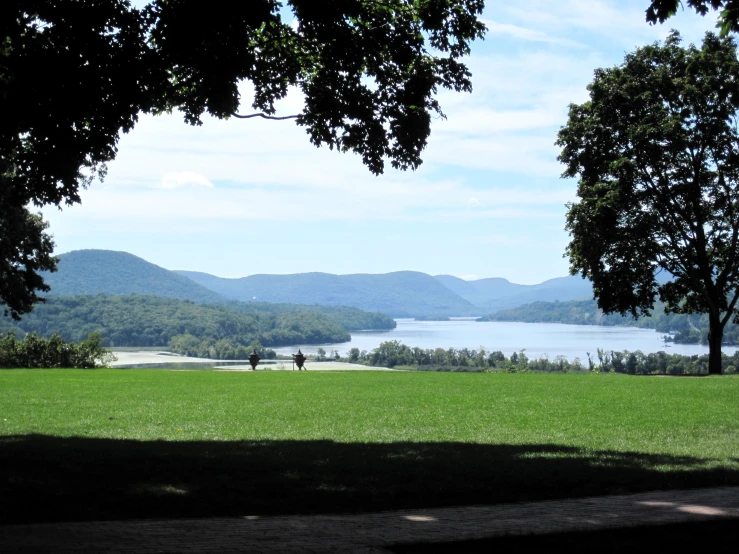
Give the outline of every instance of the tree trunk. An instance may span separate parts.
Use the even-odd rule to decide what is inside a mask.
[[[723,336],[723,326],[721,322],[720,314],[709,314],[709,331],[708,335],[709,353],[709,375],[722,375],[722,364],[721,347]]]

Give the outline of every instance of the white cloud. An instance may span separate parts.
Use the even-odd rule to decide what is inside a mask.
[[[464,275],[459,275],[458,278],[459,278],[466,281],[472,281],[477,280],[479,279],[478,275],[472,274],[468,274]]]
[[[183,172],[173,172],[165,174],[156,188],[167,189],[175,189],[185,187],[199,187],[212,188],[213,184],[208,179],[202,175],[191,171],[185,171]]]
[[[564,203],[572,199],[574,187],[533,188],[502,186],[492,186],[482,189],[456,181],[433,182],[418,176],[409,176],[405,178],[368,178],[333,190],[330,195],[318,194],[314,189],[269,185],[264,186],[198,187],[183,187],[169,190],[140,187],[93,187],[82,192],[82,204],[60,211],[52,210],[44,211],[55,227],[61,219],[74,220],[84,230],[90,223],[111,229],[127,229],[146,226],[174,229],[180,224],[190,229],[199,224],[206,228],[217,222],[227,222],[231,225],[246,224],[251,221],[278,222],[311,221],[331,222],[386,221],[459,221],[509,219],[545,219],[562,217]]]
[[[504,23],[499,23],[493,20],[484,19],[482,20],[488,28],[488,35],[507,35],[519,39],[536,42],[541,42],[566,46],[571,46],[579,48],[588,48],[581,43],[564,38],[555,37],[551,36],[544,32],[529,28],[517,25]]]
[[[658,39],[662,41],[672,28],[677,28],[689,40],[699,40],[705,31],[715,26],[716,16],[714,11],[704,18],[698,17],[692,8],[686,7],[661,25],[651,26],[646,21],[645,12],[648,5],[647,0],[560,0],[556,3],[549,0],[529,0],[524,7],[519,3],[495,4],[495,20],[505,19],[507,24],[525,24],[527,29],[533,29],[551,36],[566,36],[572,40],[588,44],[591,48],[619,46],[628,50]],[[487,9],[487,16],[492,13],[492,9]]]

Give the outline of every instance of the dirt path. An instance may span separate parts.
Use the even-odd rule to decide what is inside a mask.
[[[396,544],[470,540],[515,534],[545,534],[555,532],[604,529],[739,517],[739,487],[677,491],[661,491],[646,493],[540,502],[339,515],[261,517],[257,515],[234,518],[91,522],[0,526],[0,552],[27,553],[56,552],[133,552],[146,554],[192,552],[342,552],[387,552],[386,547]]]

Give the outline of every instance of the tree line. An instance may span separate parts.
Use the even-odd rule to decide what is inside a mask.
[[[611,351],[597,349],[594,355],[588,353],[585,361],[576,358],[571,361],[564,356],[549,357],[545,355],[538,358],[529,357],[524,350],[507,356],[501,351],[490,351],[481,346],[479,350],[448,348],[424,349],[417,347],[410,347],[396,340],[382,343],[372,351],[351,348],[344,359],[348,362],[380,367],[412,369],[424,371],[518,372],[609,373],[620,373],[634,375],[687,375],[708,374],[709,355],[685,356],[660,352],[645,354],[640,351]],[[730,356],[724,355],[722,359],[723,373],[736,373],[739,366],[739,351]]]
[[[261,359],[274,360],[277,356],[275,351],[265,347],[256,339],[246,346],[232,339],[223,339],[215,340],[211,338],[200,339],[190,334],[184,334],[173,337],[168,344],[170,351],[185,356],[223,360],[246,360],[254,351]]]

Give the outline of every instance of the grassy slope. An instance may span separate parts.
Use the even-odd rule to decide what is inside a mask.
[[[511,375],[412,373],[242,373],[139,371],[14,371],[0,371],[0,436],[0,466],[7,468],[7,480],[0,477],[1,521],[364,510],[526,500],[663,488],[739,483],[739,378],[653,378],[599,375]]]

